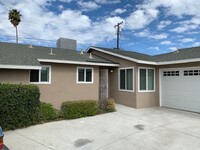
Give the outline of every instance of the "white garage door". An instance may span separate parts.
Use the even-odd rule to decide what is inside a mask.
[[[181,68],[177,69],[169,69],[161,70],[161,84],[160,82],[161,90],[161,106],[180,109],[185,110],[196,112],[200,112],[200,68]]]

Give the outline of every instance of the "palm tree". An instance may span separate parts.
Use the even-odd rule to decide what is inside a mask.
[[[21,21],[21,16],[22,16],[19,11],[16,10],[18,9],[13,9],[9,11],[9,13],[8,18],[15,28],[16,30],[16,43],[18,43],[18,32],[17,27]]]

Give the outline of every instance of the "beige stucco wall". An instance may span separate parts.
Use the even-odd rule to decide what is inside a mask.
[[[114,98],[116,103],[123,104],[123,105],[136,108],[136,91],[135,93],[136,87],[134,83],[134,92],[123,91],[119,91],[118,80],[118,67],[114,67],[112,68],[113,72],[110,72],[109,70],[109,97],[110,97]],[[130,67],[134,67],[135,70],[136,68],[136,63],[129,61],[116,57],[106,54],[96,51],[92,51],[92,53],[98,56],[100,56],[106,59],[111,60],[120,64],[119,68]],[[134,81],[136,81],[136,77],[134,74]]]
[[[6,69],[0,69],[0,83],[9,83],[20,84],[20,83],[24,84],[28,84],[29,82],[29,70],[16,70],[12,69],[14,70]]]
[[[113,72],[114,73],[109,73],[110,87],[110,96],[114,98],[116,102],[117,103],[125,105],[131,107],[137,108],[141,108],[150,107],[159,106],[159,88],[158,84],[159,84],[158,72],[159,72],[156,66],[140,64],[113,56],[101,52],[95,51],[93,49],[92,53],[96,55],[113,61],[120,64],[119,68],[128,67],[134,67],[134,92],[119,91],[118,88],[118,68],[115,68]],[[138,77],[138,68],[141,67],[146,67],[155,68],[155,92],[139,92]]]
[[[159,86],[158,88],[159,81],[159,77],[158,70],[156,66],[140,64],[137,64],[137,69],[135,70],[137,78],[136,82],[137,86],[136,94],[137,104],[137,108],[141,108],[152,107],[159,106]],[[139,73],[138,75],[138,69],[139,67],[154,68],[155,70],[155,91],[151,92],[139,92],[139,85],[138,81],[139,83],[138,77]]]
[[[76,83],[76,77],[77,67],[76,65],[56,64],[44,64],[46,65],[50,65],[51,67],[51,84],[34,84],[39,87],[41,95],[40,98],[41,101],[51,103],[56,107],[59,107],[61,103],[65,101],[80,100],[92,99],[93,100],[98,100],[99,86],[99,67],[86,66],[78,65],[78,67],[92,67],[94,72],[93,77],[93,83],[85,84],[80,84]],[[29,79],[29,70],[16,70],[4,69],[0,69],[0,82],[3,83],[15,83],[30,84]]]
[[[99,82],[99,67],[93,67],[94,71],[93,78],[93,83],[89,84],[80,84],[76,83],[76,78],[77,66],[75,65],[55,64],[50,64],[51,66],[51,84],[36,84],[39,86],[41,93],[41,101],[52,103],[55,107],[59,107],[61,103],[65,101],[82,100],[90,99],[94,100],[98,100]],[[79,65],[78,67],[85,67],[80,65]],[[84,66],[87,67],[92,67],[90,66]]]

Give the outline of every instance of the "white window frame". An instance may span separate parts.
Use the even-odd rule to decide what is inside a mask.
[[[118,89],[119,91],[130,92],[134,92],[134,67],[126,67],[122,68],[119,68],[118,71]],[[128,69],[133,69],[133,84],[132,82],[133,86],[133,90],[128,90],[120,89],[120,71],[122,70],[127,70]],[[126,86],[126,79],[125,81],[125,88]],[[126,76],[126,71],[125,72],[125,78]]]
[[[29,70],[29,83],[32,84],[51,84],[51,66],[49,65],[42,65],[42,67],[49,67],[49,81],[47,82],[41,81],[41,72],[42,68],[40,69],[39,70],[39,82],[30,82],[31,70]],[[36,68],[36,70],[37,70],[37,69]]]
[[[93,84],[94,68],[92,67],[77,67],[76,76],[76,80],[77,84]],[[91,79],[92,77],[91,82],[86,82],[86,69],[91,69],[92,71],[92,72]],[[78,80],[79,78],[79,71],[78,70],[80,69],[84,69],[84,81],[80,81]]]
[[[156,90],[155,91],[156,87],[156,83],[155,78],[156,80],[156,75],[155,68],[147,67],[138,67],[138,91],[141,92],[155,92]],[[147,70],[149,69],[153,69],[154,71],[154,90],[148,90],[148,71]],[[145,69],[146,71],[146,90],[140,90],[140,69]]]

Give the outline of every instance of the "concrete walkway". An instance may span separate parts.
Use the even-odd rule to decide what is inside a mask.
[[[117,112],[101,115],[73,120],[68,120],[60,121],[38,125],[18,130],[5,132],[4,142],[9,149],[14,150],[85,150],[160,150],[200,150],[200,114],[192,113],[170,109],[164,108],[155,108],[135,109],[127,107],[121,105],[117,105]]]

